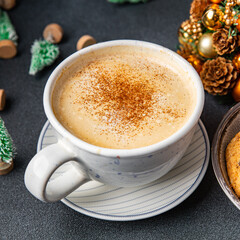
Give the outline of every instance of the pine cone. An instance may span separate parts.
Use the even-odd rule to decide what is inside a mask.
[[[237,78],[237,70],[235,70],[232,64],[231,60],[228,60],[222,57],[218,57],[215,59],[209,60],[204,63],[203,68],[200,74],[200,76],[202,80],[204,88],[207,92],[213,95],[225,95],[235,86]]]
[[[192,20],[197,21],[201,20],[203,13],[208,5],[209,5],[209,0],[193,0],[193,2],[191,4],[190,12],[191,18]]]
[[[212,35],[213,39],[213,45],[215,48],[217,53],[220,55],[232,53],[239,44],[239,37],[237,36],[229,36],[229,32],[227,29],[223,28],[222,28],[218,30]]]
[[[193,46],[187,43],[182,43],[184,44],[180,45],[178,51],[177,49],[177,53],[183,57],[183,58],[187,59],[188,57],[196,52],[194,48],[192,47]]]

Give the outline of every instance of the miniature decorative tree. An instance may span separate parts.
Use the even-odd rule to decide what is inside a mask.
[[[59,47],[55,44],[60,42],[62,39],[63,35],[63,31],[62,27],[58,24],[54,23],[51,23],[46,26],[43,32],[43,34],[44,40],[35,40],[32,46],[31,50],[32,56],[30,68],[29,73],[30,75],[34,75],[39,71],[40,71],[46,66],[48,66],[52,64],[59,55]]]
[[[6,174],[7,173],[11,171],[13,167],[13,152],[14,152],[12,139],[6,128],[4,123],[2,119],[0,117],[0,175]]]
[[[11,22],[6,11],[1,10],[1,7],[0,9],[0,40],[3,40],[7,39],[12,40],[17,46],[17,41],[18,37],[14,28],[14,27]]]
[[[17,46],[17,41],[18,37],[14,28],[8,16],[7,12],[3,11],[0,7],[0,58],[5,58],[5,59],[14,57],[16,55],[17,51],[16,44]]]
[[[30,68],[29,73],[30,75],[34,75],[39,71],[43,69],[44,67],[52,64],[58,56],[59,54],[59,50],[58,46],[51,43],[45,40],[36,40],[33,44],[31,50],[32,56]]]

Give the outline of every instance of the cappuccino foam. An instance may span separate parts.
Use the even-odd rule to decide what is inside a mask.
[[[193,94],[194,88],[190,80],[187,81],[181,74],[177,73],[172,69],[161,63],[161,58],[143,51],[133,50],[133,46],[129,51],[124,48],[119,47],[116,52],[110,50],[98,55],[90,56],[87,62],[79,63],[74,72],[65,78],[61,77],[57,82],[52,95],[52,105],[56,117],[63,126],[74,135],[82,140],[94,145],[102,147],[118,149],[129,149],[142,147],[150,145],[166,139],[177,131],[186,123],[194,109],[195,101]]]

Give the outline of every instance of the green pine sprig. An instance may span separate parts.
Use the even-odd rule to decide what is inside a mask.
[[[4,122],[0,117],[0,161],[7,162],[5,163],[9,163],[12,161],[14,153],[13,143],[12,139],[5,126]]]

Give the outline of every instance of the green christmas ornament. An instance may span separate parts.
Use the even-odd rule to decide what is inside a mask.
[[[13,41],[15,45],[17,45],[17,41],[18,37],[16,33],[15,29],[10,20],[6,11],[1,10],[1,7],[0,10],[0,41],[3,40],[11,40]]]
[[[4,162],[9,164],[12,162],[13,158],[13,152],[14,152],[12,139],[10,135],[7,130],[3,121],[0,116],[0,162]]]
[[[135,3],[144,2],[144,3],[148,1],[149,0],[108,0],[109,2],[114,3],[119,3],[120,4],[128,2],[131,3]]]
[[[51,65],[59,55],[59,47],[45,40],[35,40],[31,48],[32,57],[31,59],[31,63],[30,67],[29,72],[30,75],[34,75],[45,67]]]

